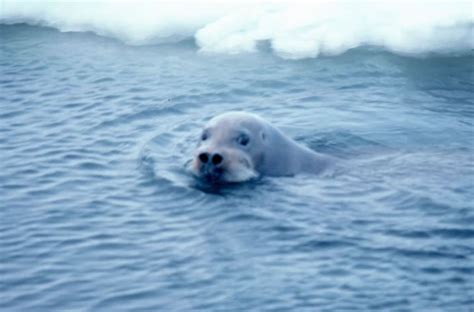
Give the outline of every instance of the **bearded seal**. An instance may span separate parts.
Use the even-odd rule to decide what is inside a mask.
[[[290,176],[300,173],[308,173],[317,174],[322,172],[329,165],[330,157],[316,152],[299,144],[284,134],[278,129],[257,115],[248,112],[232,111],[213,117],[203,129],[191,165],[191,170],[197,178],[215,184],[241,182],[253,179],[262,176]]]

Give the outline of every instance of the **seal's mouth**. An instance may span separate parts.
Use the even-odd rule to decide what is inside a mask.
[[[258,174],[253,168],[251,160],[246,157],[238,156],[233,157],[234,161],[228,161],[217,166],[211,162],[201,162],[198,157],[194,158],[191,164],[191,169],[194,176],[202,182],[212,185],[228,184],[244,182],[257,178]],[[227,156],[228,160],[231,157]]]
[[[215,184],[217,184],[225,182],[224,178],[224,170],[221,168],[215,168],[211,169],[204,167],[202,168],[201,169],[200,176],[202,180],[208,183]]]

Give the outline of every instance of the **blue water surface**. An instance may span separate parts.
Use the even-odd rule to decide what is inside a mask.
[[[275,56],[263,46],[258,53],[230,55],[200,53],[193,42],[135,47],[88,33],[62,33],[46,28],[16,25],[0,27],[0,311],[431,311],[472,311],[474,304],[474,153],[474,92],[473,55],[408,57],[392,54],[375,47],[357,48],[338,56],[292,61]],[[301,143],[339,159],[334,168],[323,175],[270,178],[220,189],[201,189],[186,169],[202,125],[212,116],[230,110],[246,110],[263,116]]]

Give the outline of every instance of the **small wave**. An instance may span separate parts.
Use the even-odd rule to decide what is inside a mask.
[[[311,240],[307,242],[300,244],[296,246],[296,250],[301,251],[313,251],[320,250],[345,248],[349,248],[354,246],[354,244],[348,241],[340,240],[334,240],[328,239],[326,240],[322,239],[318,239],[316,240]]]
[[[53,27],[61,31],[92,32],[102,36],[115,38],[132,45],[143,45],[174,42],[194,38],[201,51],[233,54],[257,51],[263,43],[281,57],[289,59],[311,58],[323,55],[336,55],[360,46],[379,46],[389,51],[405,55],[425,55],[431,53],[447,55],[471,53],[474,47],[474,18],[470,1],[444,2],[410,1],[362,1],[354,2],[337,0],[311,2],[281,0],[252,2],[247,0],[229,2],[180,0],[176,1],[118,1],[104,0],[77,2],[19,0],[3,0],[0,9],[0,24],[23,23]]]

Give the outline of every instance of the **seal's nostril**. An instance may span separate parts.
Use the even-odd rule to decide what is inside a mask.
[[[198,156],[200,160],[203,163],[207,163],[209,159],[208,154],[206,153],[202,153]]]
[[[218,165],[223,161],[223,157],[219,154],[215,154],[212,158],[212,162],[214,165]]]

